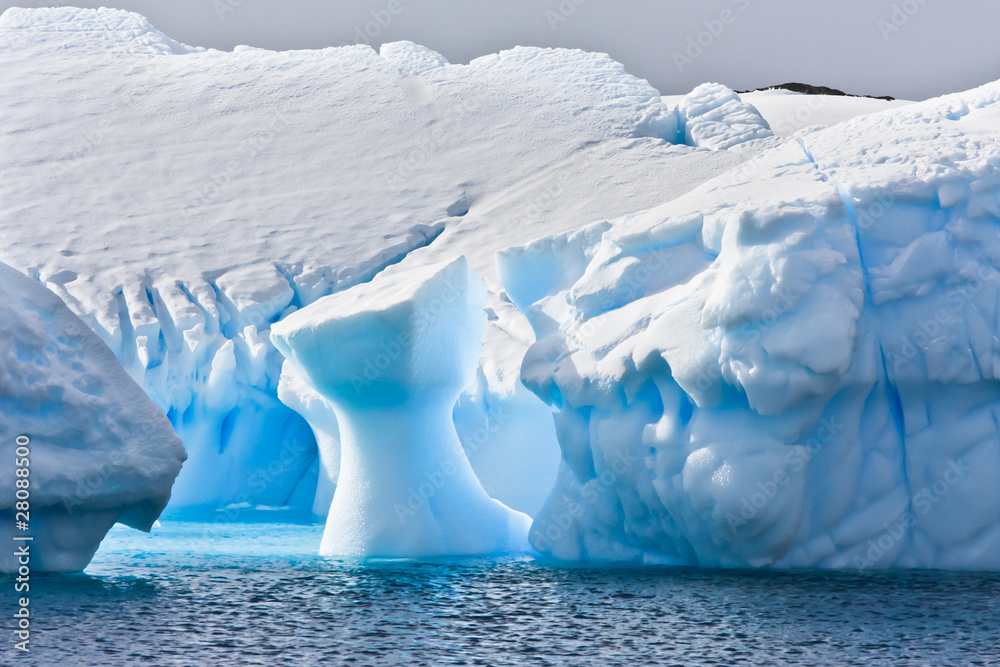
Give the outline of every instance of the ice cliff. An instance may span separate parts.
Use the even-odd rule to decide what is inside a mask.
[[[514,303],[528,316],[538,337],[523,360],[522,380],[553,408],[562,455],[560,479],[530,531],[534,547],[562,559],[619,560],[738,567],[779,567],[1000,569],[1000,147],[1000,83],[799,135],[789,143],[658,208],[507,249],[498,256],[499,274]]]

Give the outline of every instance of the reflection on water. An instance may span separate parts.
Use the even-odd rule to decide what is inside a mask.
[[[786,573],[726,572],[666,568],[570,567],[526,559],[351,563],[316,558],[320,526],[167,524],[151,537],[116,526],[85,575],[34,577],[32,587],[33,635],[29,664],[95,665],[456,664],[510,665],[775,664],[1000,664],[1000,575],[928,572],[876,574],[805,572]],[[13,585],[3,580],[3,608],[13,609]],[[10,643],[2,648],[3,664],[12,653]]]

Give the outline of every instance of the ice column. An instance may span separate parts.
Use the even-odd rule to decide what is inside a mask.
[[[273,326],[271,339],[304,379],[332,404],[341,432],[340,472],[321,547],[322,555],[362,557],[412,557],[508,553],[527,550],[528,517],[487,496],[470,466],[454,428],[451,414],[460,392],[473,380],[485,325],[485,286],[461,257],[453,261],[380,277],[367,284],[322,299]]]

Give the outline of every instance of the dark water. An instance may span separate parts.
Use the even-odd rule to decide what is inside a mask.
[[[219,529],[203,524],[169,524],[152,537],[116,528],[85,575],[33,577],[31,654],[16,654],[8,632],[0,651],[0,663],[42,665],[592,665],[1000,665],[1000,575],[921,573],[875,574],[714,572],[672,568],[567,567],[527,560],[423,562],[343,563],[313,557],[321,530],[311,526],[237,525]],[[4,618],[14,607],[12,581],[2,579]]]

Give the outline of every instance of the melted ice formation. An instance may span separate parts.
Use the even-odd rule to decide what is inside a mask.
[[[525,550],[530,518],[487,496],[468,462],[452,423],[452,409],[461,391],[472,381],[486,320],[483,310],[485,287],[462,257],[451,262],[398,273],[323,299],[291,315],[272,327],[272,339],[300,376],[304,380],[333,405],[340,431],[341,453],[339,476],[320,550],[323,555],[362,557],[409,557],[506,553]],[[317,409],[306,409],[302,415],[315,424]]]
[[[89,563],[106,533],[116,521],[147,532],[169,500],[171,486],[187,455],[165,416],[121,368],[111,350],[47,288],[0,263],[0,455],[6,463],[0,467],[0,533],[9,547],[15,535],[29,535],[32,571],[80,571]],[[28,459],[28,532],[15,530],[17,481],[15,459]],[[12,548],[5,548],[0,559],[0,571],[17,571]],[[28,456],[14,456],[27,437]]]
[[[854,120],[808,134],[659,208],[508,250],[498,257],[500,275],[539,335],[523,362],[523,381],[558,412],[555,418],[563,457],[559,482],[532,528],[532,545],[559,558],[667,562],[712,566],[872,568],[897,567],[1000,569],[1000,162],[1000,82],[976,90]]]
[[[315,517],[326,518],[331,505],[339,476],[341,455],[340,432],[333,405],[301,377],[294,364],[287,360],[282,365],[278,389],[278,397],[284,405],[294,410],[308,422],[316,439],[318,455],[313,464],[315,469],[309,472],[310,477],[315,475],[317,482],[311,505],[311,514]]]
[[[750,141],[772,137],[771,127],[755,107],[741,99],[737,93],[721,84],[706,83],[699,86],[681,100],[676,109],[681,143],[713,150],[723,150]]]

